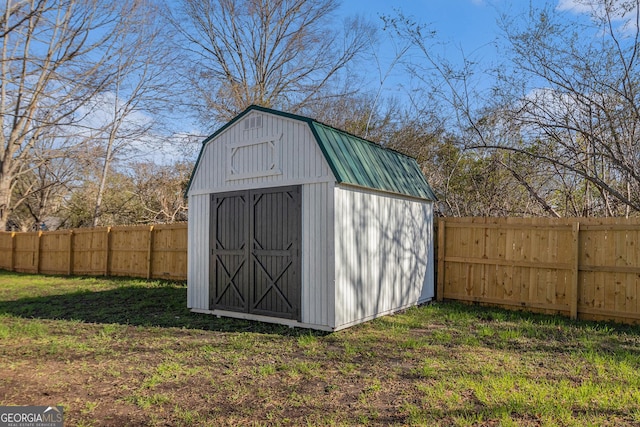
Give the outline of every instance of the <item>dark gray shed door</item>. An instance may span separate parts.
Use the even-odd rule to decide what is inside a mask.
[[[300,320],[300,289],[301,198],[299,186],[212,194],[210,298],[211,309],[218,309]]]

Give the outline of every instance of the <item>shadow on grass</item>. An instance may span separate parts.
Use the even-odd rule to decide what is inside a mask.
[[[0,301],[0,316],[4,314],[24,318],[78,321],[89,323],[122,324],[137,326],[172,328],[181,328],[231,332],[254,332],[287,335],[307,334],[311,331],[298,328],[294,329],[284,326],[236,319],[222,318],[206,314],[193,313],[186,307],[187,290],[185,285],[166,282],[155,286],[123,285],[113,289],[98,291],[79,291],[56,295],[25,297],[14,300]]]

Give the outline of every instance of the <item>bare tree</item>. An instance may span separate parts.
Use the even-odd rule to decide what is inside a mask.
[[[496,164],[508,173],[502,177],[516,180],[545,215],[557,216],[566,215],[629,215],[640,210],[640,117],[638,83],[640,79],[638,56],[640,45],[640,0],[585,0],[578,12],[562,10],[550,2],[539,8],[531,7],[528,14],[521,16],[504,16],[502,20],[506,54],[504,62],[491,73],[478,68],[476,62],[463,55],[461,65],[456,66],[436,54],[434,34],[428,28],[401,15],[387,21],[401,35],[411,41],[415,52],[407,69],[421,85],[419,93],[431,96],[429,109],[445,112],[461,148],[476,155],[476,161],[483,161],[493,151],[497,151]],[[513,200],[514,211],[535,212]],[[504,192],[503,199],[520,193]],[[480,85],[473,83],[479,74],[483,81]],[[535,169],[526,168],[526,159]]]
[[[19,172],[13,186],[12,205],[12,213],[9,219],[9,228],[25,231],[32,229],[46,222],[47,227],[57,228],[58,224],[56,218],[58,213],[78,181],[83,178],[81,171],[78,167],[79,159],[75,150],[59,149],[57,138],[47,138],[41,137],[34,145],[27,156],[22,159],[22,168]]]
[[[380,144],[387,144],[395,131],[397,117],[399,113],[399,106],[396,99],[384,99],[383,103],[376,93],[363,93],[353,95],[344,95],[333,98],[322,99],[300,112],[328,125],[332,126],[358,136]]]
[[[473,149],[504,138],[504,125],[497,118],[492,98],[482,81],[490,77],[478,65],[474,59],[461,52],[461,61],[457,64],[439,55],[437,34],[428,27],[398,12],[397,16],[384,16],[385,28],[398,38],[409,43],[408,60],[402,62],[414,85],[409,96],[410,104],[392,142],[391,146],[417,158],[423,170],[438,195],[440,212],[445,215],[524,215],[538,212],[535,202],[545,202],[538,192],[540,184],[526,181],[530,174],[522,172],[522,163],[517,166],[502,153],[492,153],[485,149]]]
[[[150,161],[130,162],[129,168],[116,168],[111,172],[103,193],[103,203],[101,209],[101,219],[105,224],[116,225],[151,224],[161,222],[165,223],[187,221],[187,208],[184,194],[193,166],[191,162],[177,161],[163,166]],[[101,166],[95,162],[86,165],[81,172],[90,178],[79,182],[79,187],[70,192],[58,213],[64,228],[92,226],[94,203],[100,182]]]
[[[109,71],[116,55],[113,45],[116,35],[122,33],[127,24],[126,11],[132,8],[130,1],[110,2],[99,0],[29,0],[17,2],[6,0],[0,24],[0,121],[2,128],[0,135],[0,230],[5,229],[12,207],[12,194],[18,177],[37,165],[27,166],[27,161],[36,142],[43,137],[52,138],[52,128],[62,129],[79,121],[78,112],[112,77]],[[58,142],[59,146],[67,144],[72,140],[60,135]]]
[[[300,112],[324,123],[338,128],[363,138],[385,145],[393,143],[392,139],[398,128],[402,126],[401,120],[403,107],[396,95],[399,87],[390,86],[390,81],[403,60],[404,56],[411,47],[411,43],[405,39],[397,37],[395,31],[387,31],[386,25],[381,32],[373,32],[369,34],[368,46],[364,57],[366,61],[368,74],[373,76],[371,82],[365,85],[353,78],[347,80],[342,90],[329,90],[326,96],[321,96],[313,102],[303,107]],[[385,47],[381,49],[381,35],[384,35]],[[362,81],[362,76],[356,77]]]
[[[502,114],[509,123],[514,137],[511,144],[486,144],[527,155],[534,161],[552,165],[565,180],[577,190],[571,195],[574,206],[579,199],[583,207],[574,209],[580,215],[627,216],[640,210],[640,93],[637,88],[640,77],[640,64],[638,56],[640,45],[640,1],[593,0],[582,3],[591,11],[588,15],[576,14],[550,6],[532,10],[524,17],[504,18],[503,26],[508,44],[513,72],[507,73],[501,86]],[[582,182],[576,188],[574,182]]]
[[[141,162],[136,164],[136,174],[132,178],[134,185],[134,192],[144,211],[141,220],[151,223],[171,223],[187,220],[187,207],[184,195],[194,164],[182,161],[177,161],[169,165],[159,165],[149,162]]]
[[[184,44],[192,58],[188,76],[204,122],[210,124],[212,119],[221,122],[227,121],[251,104],[281,108],[296,112],[320,98],[337,95],[326,90],[331,85],[338,88],[336,81],[366,47],[374,29],[371,25],[358,18],[346,20],[343,28],[337,28],[333,14],[338,4],[337,0],[182,0],[180,9],[169,18],[184,37]]]
[[[152,130],[158,131],[162,111],[170,107],[170,94],[175,82],[170,70],[175,64],[173,55],[166,40],[166,32],[160,24],[158,9],[152,4],[142,2],[134,4],[134,9],[128,11],[128,19],[137,24],[117,36],[115,44],[119,45],[119,54],[112,71],[113,78],[111,83],[105,87],[105,92],[91,102],[101,113],[96,127],[90,133],[90,138],[104,149],[103,160],[93,216],[93,226],[97,226],[100,220],[102,200],[111,168],[118,157],[126,152],[130,155],[136,150],[136,146],[153,144]]]

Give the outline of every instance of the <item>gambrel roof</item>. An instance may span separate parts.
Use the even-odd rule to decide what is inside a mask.
[[[236,123],[252,111],[259,111],[307,123],[338,184],[345,184],[408,196],[426,200],[435,201],[436,197],[421,171],[415,159],[411,157],[335,128],[328,126],[310,118],[254,105],[252,105],[203,141],[203,145],[192,175],[196,172],[206,144],[225,130]],[[192,181],[190,181],[186,191],[188,192]]]

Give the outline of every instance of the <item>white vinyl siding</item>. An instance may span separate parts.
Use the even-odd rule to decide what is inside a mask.
[[[334,177],[307,123],[259,112],[262,116],[262,127],[244,130],[244,119],[224,131],[206,144],[202,154],[189,191],[190,195],[215,193],[249,189],[332,181]],[[248,115],[248,119],[259,113],[254,112]]]
[[[333,216],[333,193],[334,187],[332,183],[304,184],[302,191],[302,286],[301,304],[302,322],[306,324],[324,325],[333,328],[335,316],[334,305],[334,266],[335,262],[333,248],[334,233]]]
[[[188,307],[196,309],[209,309],[209,255],[210,199],[209,195],[189,196],[188,225],[188,286],[187,291]]]
[[[335,246],[336,272],[335,297],[337,329],[358,323],[432,299],[434,295],[433,276],[433,253],[432,203],[417,201],[348,188],[335,188]]]

